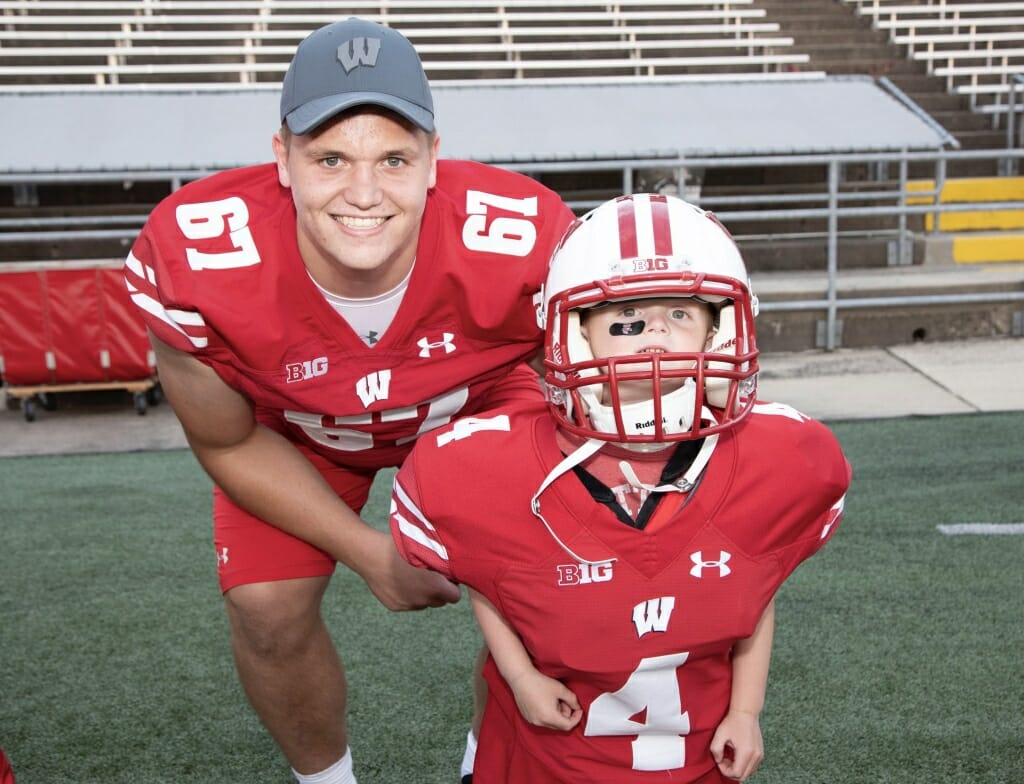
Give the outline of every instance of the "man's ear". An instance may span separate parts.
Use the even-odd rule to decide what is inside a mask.
[[[290,176],[287,168],[288,152],[288,143],[284,140],[280,131],[273,135],[272,140],[272,147],[277,167],[278,177],[281,187],[290,188]]]
[[[435,133],[431,144],[431,151],[430,155],[431,161],[431,172],[428,183],[428,188],[433,188],[436,186],[437,174],[437,162],[439,154],[440,142],[440,136]]]

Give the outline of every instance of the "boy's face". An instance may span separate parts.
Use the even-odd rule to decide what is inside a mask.
[[[588,342],[595,359],[640,354],[695,353],[704,351],[710,347],[714,331],[714,321],[711,305],[689,298],[638,299],[614,303],[584,311],[580,332]],[[633,402],[651,398],[651,384],[647,380],[619,385],[622,402]],[[669,392],[681,387],[684,378],[662,380],[662,393]],[[648,370],[650,366],[646,364],[618,365],[619,372]],[[676,369],[693,366],[693,362],[662,364],[662,369]]]

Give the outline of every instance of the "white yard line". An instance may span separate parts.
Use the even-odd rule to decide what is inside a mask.
[[[947,535],[1024,535],[1024,523],[999,524],[995,523],[960,523],[958,524],[940,525],[936,526],[940,533]]]

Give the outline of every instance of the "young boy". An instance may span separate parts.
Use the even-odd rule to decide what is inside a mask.
[[[548,412],[499,410],[452,424],[421,440],[395,478],[392,533],[403,558],[468,586],[493,659],[485,671],[489,689],[473,777],[475,784],[530,784],[662,782],[702,784],[747,779],[764,755],[757,719],[763,702],[774,621],[773,596],[789,574],[828,540],[840,518],[851,470],[829,430],[788,407],[755,401],[757,356],[753,325],[756,307],[739,250],[718,220],[680,199],[637,194],[603,204],[570,227],[552,258],[542,301]]]

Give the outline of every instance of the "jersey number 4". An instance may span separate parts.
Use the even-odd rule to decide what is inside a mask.
[[[632,743],[632,766],[634,770],[653,771],[676,769],[685,766],[685,737],[690,731],[689,713],[683,710],[676,670],[686,662],[688,652],[644,658],[619,690],[602,694],[593,701],[589,709],[584,734],[588,736],[636,736]]]

